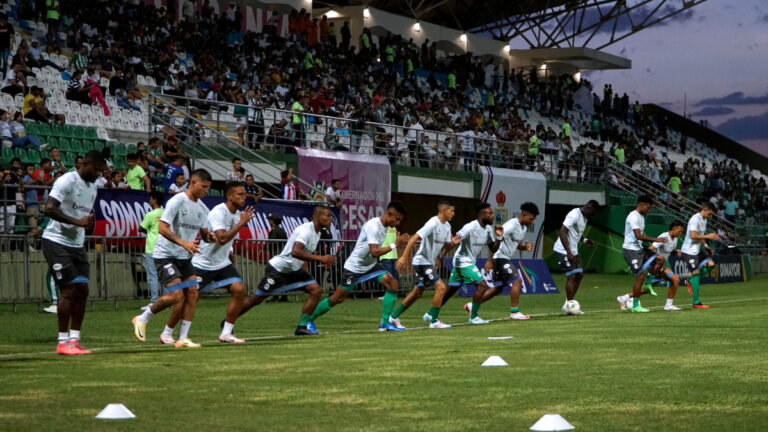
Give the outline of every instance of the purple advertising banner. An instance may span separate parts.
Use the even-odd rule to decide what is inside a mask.
[[[388,159],[384,156],[301,148],[297,148],[299,159],[299,177],[308,182],[315,184],[316,188],[323,191],[331,185],[332,179],[339,179],[342,199],[342,239],[356,239],[362,226],[370,219],[382,215],[391,197],[391,169]]]
[[[510,261],[522,278],[521,294],[555,294],[559,293],[558,289],[544,260],[540,259],[512,259]],[[487,258],[477,259],[477,266],[480,270],[489,286],[492,281],[492,275],[486,274],[483,268],[487,260]],[[473,285],[463,285],[458,294],[464,297],[471,297],[474,293],[476,287]],[[448,269],[452,269],[452,260],[449,258],[444,260],[444,264]],[[508,286],[503,289],[501,295],[508,295],[510,290]]]

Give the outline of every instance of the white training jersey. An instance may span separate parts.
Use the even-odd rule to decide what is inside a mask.
[[[231,264],[229,256],[232,245],[237,235],[228,242],[222,245],[217,242],[209,243],[202,243],[200,253],[193,256],[192,261],[193,266],[199,269],[210,271],[221,269]],[[226,203],[221,203],[212,209],[207,217],[207,226],[213,233],[219,230],[230,231],[239,223],[241,212],[237,210],[234,214],[228,209]]]
[[[575,208],[568,213],[562,225],[568,229],[568,241],[571,253],[574,257],[578,255],[578,245],[581,238],[586,227],[586,219],[579,208]],[[559,253],[563,255],[567,255],[566,251],[558,234],[558,238],[553,248],[554,252]]]
[[[166,204],[160,221],[169,224],[170,230],[184,241],[194,241],[197,236],[200,229],[206,226],[208,209],[203,203],[202,200],[192,201],[185,192],[174,195]],[[162,235],[159,235],[153,254],[153,258],[158,259],[189,259],[189,253],[183,247],[171,242]]]
[[[638,240],[635,235],[634,230],[638,229],[643,232],[645,224],[645,219],[637,210],[633,210],[627,217],[625,223],[625,227],[623,249],[634,250],[642,250],[642,241]]]
[[[412,261],[412,265],[434,265],[444,245],[450,241],[451,237],[451,227],[449,222],[441,222],[437,216],[433,216],[417,233],[421,240],[421,244]]]
[[[504,231],[503,235],[503,239],[497,252],[493,255],[493,259],[504,259],[508,260],[512,258],[520,243],[524,238],[527,228],[521,224],[517,218],[513,218],[505,223],[503,226]]]
[[[386,237],[387,230],[381,222],[381,219],[377,217],[370,220],[363,225],[355,246],[352,252],[344,264],[344,269],[350,272],[359,274],[365,273],[369,270],[379,261],[370,254],[370,245],[376,245],[377,247],[383,243]]]
[[[468,152],[474,152],[475,149],[474,144],[475,135],[473,131],[466,131],[459,134],[461,137],[461,150]]]
[[[700,253],[701,241],[699,240],[692,240],[690,235],[691,231],[696,231],[699,235],[703,235],[706,233],[707,225],[707,221],[700,213],[696,213],[691,218],[687,226],[685,238],[681,250],[685,254],[695,256]]]
[[[678,238],[672,239],[667,231],[658,236],[658,238],[663,239],[665,242],[654,242],[653,246],[659,254],[663,256],[665,259],[669,259],[670,254],[676,250]]]
[[[454,256],[453,263],[454,267],[461,268],[476,265],[476,261],[477,255],[481,252],[483,247],[495,243],[492,223],[482,227],[477,220],[473,220],[462,227],[456,235],[462,239]]]
[[[281,253],[275,256],[269,260],[269,264],[281,273],[290,273],[299,270],[303,265],[304,261],[291,256],[292,251],[295,243],[300,243],[305,245],[304,250],[308,253],[314,253],[320,240],[321,233],[315,231],[314,223],[310,221],[300,226],[293,231]]]
[[[53,198],[60,202],[59,208],[65,215],[75,219],[80,219],[92,213],[97,194],[97,188],[95,184],[84,181],[77,172],[73,171],[62,175],[53,185],[49,198]],[[64,223],[51,219],[44,232],[42,238],[68,247],[79,248],[83,247],[85,235],[85,229],[71,224]]]

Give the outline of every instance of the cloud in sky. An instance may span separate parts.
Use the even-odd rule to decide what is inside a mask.
[[[704,99],[695,104],[695,106],[716,105],[739,105],[762,104],[768,104],[768,94],[761,96],[747,96],[742,92],[734,92],[724,97],[716,98],[710,98]]]
[[[702,109],[698,111],[691,114],[692,116],[697,117],[717,116],[731,114],[735,112],[735,110],[731,108],[727,107],[719,106],[707,106]]]
[[[735,140],[743,140],[768,139],[768,112],[757,116],[750,116],[738,118],[733,118],[716,127],[718,132]]]

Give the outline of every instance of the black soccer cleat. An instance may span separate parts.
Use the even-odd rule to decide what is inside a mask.
[[[308,329],[306,326],[297,326],[297,327],[294,334],[298,336],[312,336],[317,334]]]

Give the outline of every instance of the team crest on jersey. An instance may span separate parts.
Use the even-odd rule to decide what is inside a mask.
[[[54,271],[60,271],[63,267],[63,265],[59,263],[57,263],[53,265],[52,268]]]

